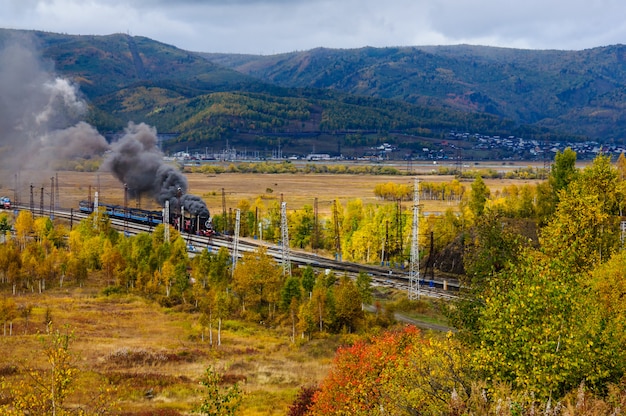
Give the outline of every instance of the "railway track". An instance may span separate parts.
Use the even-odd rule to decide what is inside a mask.
[[[409,290],[409,278],[407,270],[335,260],[302,250],[290,249],[290,260],[293,265],[300,266],[310,266],[316,269],[333,271],[337,273],[346,273],[354,278],[361,272],[367,273],[372,278],[372,284],[379,286],[391,287],[400,290]],[[429,279],[419,278],[419,294],[428,297],[449,299],[456,298],[460,285],[458,280],[452,279],[435,278]],[[205,249],[216,253],[222,246],[232,252],[233,246],[233,239],[228,236],[216,235],[209,237],[181,233],[188,245],[188,252],[192,256]],[[242,255],[246,252],[252,252],[257,250],[259,246],[264,246],[268,254],[278,262],[282,261],[282,247],[273,243],[247,238],[240,238],[238,242],[238,252]],[[132,235],[143,232],[152,232],[154,227],[116,218],[109,218],[112,226],[128,235]],[[59,209],[53,212],[46,211],[42,213],[35,210],[34,215],[43,215],[66,219],[71,223],[87,218],[88,214],[72,209]],[[28,207],[22,206],[15,209],[29,209]]]

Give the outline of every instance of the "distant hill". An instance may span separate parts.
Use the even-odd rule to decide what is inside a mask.
[[[208,60],[262,80],[286,87],[313,87],[412,103],[473,112],[483,112],[507,118],[519,123],[547,127],[600,139],[626,138],[626,46],[618,45],[578,51],[526,50],[460,45],[454,46],[343,49],[339,50],[320,49],[269,56],[259,56],[228,54],[203,54]]]
[[[0,45],[19,35],[33,38],[45,60],[52,62],[55,72],[78,83],[91,108],[89,121],[104,133],[118,133],[129,121],[150,123],[174,139],[164,144],[168,150],[209,149],[217,151],[229,146],[266,155],[279,147],[285,155],[318,152],[356,156],[365,154],[383,143],[390,143],[400,157],[418,157],[424,148],[437,149],[448,140],[450,131],[471,132],[506,136],[513,135],[545,142],[554,141],[582,140],[586,137],[619,138],[625,129],[621,112],[622,67],[616,64],[621,46],[580,52],[538,52],[464,46],[440,48],[366,48],[355,50],[335,50],[321,49],[275,56],[193,53],[143,37],[116,34],[107,36],[78,36],[32,31],[0,30]],[[465,157],[479,159],[491,156],[484,151],[473,152],[467,143]],[[464,146],[459,143],[444,150],[454,153]],[[592,56],[595,64],[587,63]]]

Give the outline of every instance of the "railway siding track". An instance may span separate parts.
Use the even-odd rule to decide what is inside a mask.
[[[407,272],[401,269],[392,269],[380,266],[362,264],[344,261],[339,261],[312,253],[300,250],[291,249],[290,259],[293,264],[299,266],[310,266],[322,270],[330,270],[341,273],[346,273],[355,279],[359,272],[366,272],[372,279],[372,283],[379,286],[390,287],[400,290],[409,290],[409,277]],[[451,299],[456,298],[460,287],[458,280],[437,278],[429,279],[420,278],[419,291],[420,295],[436,298]],[[182,234],[188,244],[190,257],[205,248],[212,252],[216,252],[222,247],[232,250],[233,244],[232,237],[217,235],[209,237],[186,234]],[[261,244],[267,248],[267,253],[279,262],[282,261],[282,249],[279,245],[247,238],[240,238],[238,244],[238,252],[240,253],[256,251]],[[136,234],[142,232],[152,232],[153,227],[118,218],[110,218],[112,226],[128,235]],[[59,209],[52,212],[46,211],[42,212],[34,210],[34,215],[43,215],[66,219],[72,221],[80,221],[89,215],[76,210],[70,209]],[[25,206],[19,206],[14,209],[31,210]]]

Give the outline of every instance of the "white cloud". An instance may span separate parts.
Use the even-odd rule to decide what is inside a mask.
[[[145,36],[186,49],[212,52],[275,53],[309,49],[317,47],[352,48],[367,46],[389,46],[470,43],[513,47],[579,49],[623,42],[626,38],[626,23],[622,22],[626,7],[622,0],[536,0],[514,1],[490,0],[359,0],[178,0],[0,0],[0,27],[32,29],[74,34],[107,34],[119,32]]]

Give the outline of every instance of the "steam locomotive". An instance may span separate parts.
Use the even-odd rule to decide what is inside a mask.
[[[118,205],[112,205],[104,203],[97,204],[103,212],[111,218],[124,219],[136,223],[153,226],[156,226],[163,223],[163,212],[146,210],[138,208],[125,207]],[[179,213],[170,212],[170,217],[168,223],[181,232],[198,235],[207,236],[213,235],[213,231],[212,222],[210,216],[193,216],[186,212],[182,215]],[[89,214],[93,212],[93,202],[83,200],[79,202],[79,211]]]

